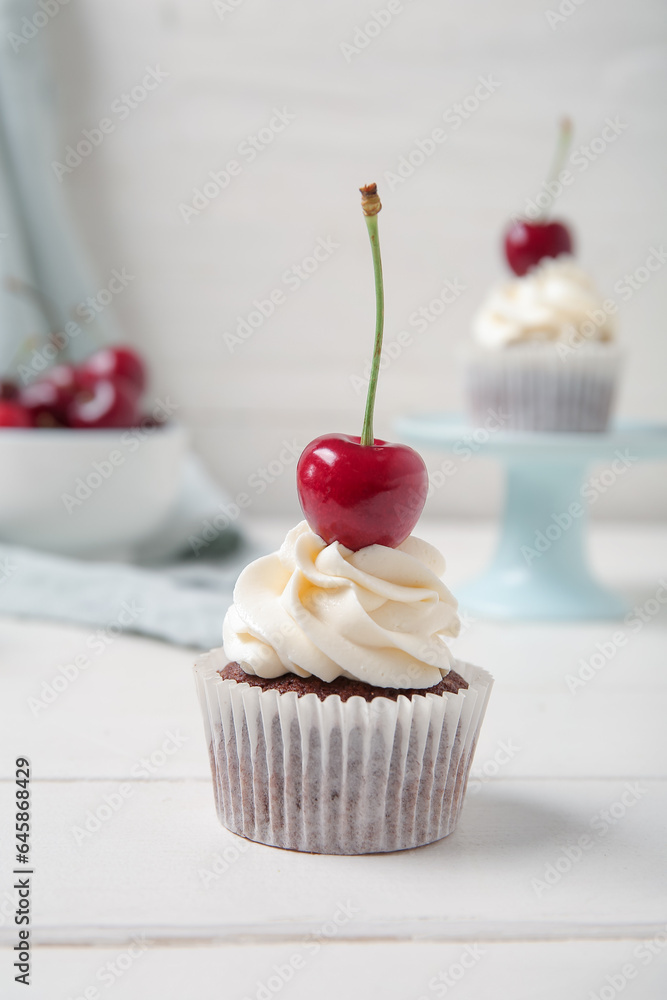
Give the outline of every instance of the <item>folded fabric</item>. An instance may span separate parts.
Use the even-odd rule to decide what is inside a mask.
[[[181,645],[204,649],[220,645],[222,620],[237,577],[244,565],[259,553],[253,548],[241,543],[233,556],[219,562],[193,563],[163,567],[159,570],[117,563],[89,563],[0,544],[0,614],[66,621],[98,628],[140,633]]]
[[[133,548],[129,561],[140,564],[150,565],[178,559],[195,559],[199,561],[217,559],[232,552],[239,546],[240,534],[235,523],[229,516],[229,499],[224,492],[210,476],[198,455],[191,453],[184,458],[182,480],[179,495],[167,522],[162,524],[155,534]]]
[[[169,520],[156,535],[123,557],[130,562],[76,560],[0,543],[0,614],[49,619],[143,634],[203,650],[220,644],[222,619],[231,599],[235,581],[242,568],[262,551],[244,540],[240,530],[220,513],[228,509],[224,493],[215,485],[198,459],[191,455],[186,461],[180,498]]]

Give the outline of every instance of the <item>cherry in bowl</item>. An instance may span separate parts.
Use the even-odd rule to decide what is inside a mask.
[[[20,403],[13,399],[0,399],[0,428],[28,428],[32,426],[30,414]]]
[[[129,347],[123,346],[101,348],[85,360],[78,368],[77,373],[81,384],[90,386],[95,382],[102,379],[122,379],[134,385],[139,393],[145,389],[147,380],[145,364],[136,351]]]
[[[82,429],[128,428],[134,426],[139,421],[139,393],[135,385],[121,378],[112,379],[99,379],[87,387],[82,388],[72,399],[67,409],[67,425],[73,428]]]

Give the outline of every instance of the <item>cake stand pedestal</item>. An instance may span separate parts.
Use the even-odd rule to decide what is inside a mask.
[[[622,599],[599,584],[589,570],[586,554],[586,523],[590,501],[613,487],[637,461],[667,459],[667,425],[620,424],[604,434],[504,432],[468,427],[459,416],[441,414],[406,417],[397,422],[398,433],[407,443],[439,449],[461,456],[475,455],[497,458],[505,464],[507,472],[506,498],[498,548],[488,570],[479,578],[458,589],[461,606],[474,615],[504,619],[545,620],[605,619],[621,617],[628,609]],[[603,463],[604,469],[589,479],[585,478],[592,463]]]

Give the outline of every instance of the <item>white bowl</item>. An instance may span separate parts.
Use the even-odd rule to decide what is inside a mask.
[[[182,481],[183,463],[187,436],[184,428],[176,423],[160,427],[119,430],[28,429],[0,428],[0,540],[55,553],[79,556],[111,555],[140,541],[154,533],[167,518],[176,501]]]

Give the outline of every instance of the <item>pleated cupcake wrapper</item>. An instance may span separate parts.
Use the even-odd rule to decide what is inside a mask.
[[[381,696],[368,702],[357,696],[344,702],[335,694],[322,701],[314,694],[284,693],[223,679],[217,673],[227,662],[221,651],[212,651],[197,662],[195,674],[207,734],[218,816],[224,827],[250,840],[294,850],[328,854],[359,854],[399,850],[427,844],[447,836],[456,826],[478,736],[493,681],[486,671],[463,662],[454,667],[471,685],[457,694],[399,697],[396,702]]]
[[[469,358],[466,367],[466,381],[469,415],[475,425],[483,426],[491,411],[503,418],[502,430],[600,432],[607,428],[614,400],[621,357],[616,348],[583,351],[562,360],[552,348],[545,346],[545,351],[516,348],[495,352],[477,352]]]

